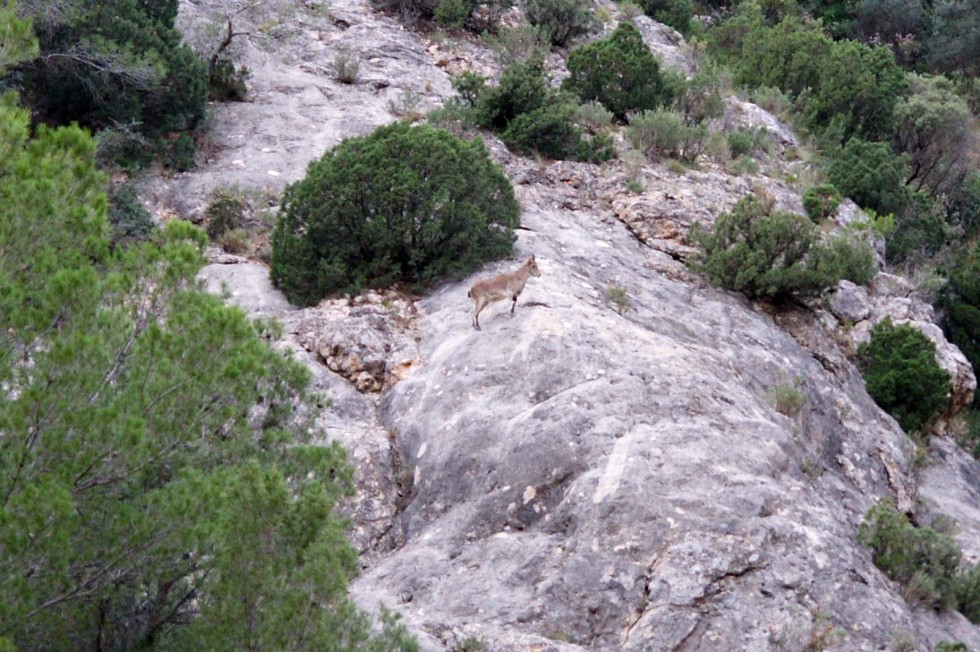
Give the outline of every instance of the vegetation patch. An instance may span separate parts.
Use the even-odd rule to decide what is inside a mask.
[[[402,283],[419,290],[446,276],[461,277],[486,262],[508,255],[515,237],[511,230],[518,225],[519,207],[509,182],[478,141],[463,141],[446,131],[423,125],[415,127],[401,122],[377,129],[370,135],[346,140],[311,165],[305,179],[288,187],[284,196],[281,217],[273,232],[271,278],[294,303],[309,305],[328,295]]]
[[[935,344],[920,331],[908,325],[895,325],[887,318],[872,328],[870,340],[857,348],[858,364],[863,374],[868,392],[878,405],[895,418],[906,432],[920,432],[947,405],[950,386],[950,375],[940,367],[935,358]]]

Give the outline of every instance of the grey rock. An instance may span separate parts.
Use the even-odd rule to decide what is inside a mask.
[[[843,279],[829,298],[829,307],[832,313],[840,319],[855,323],[865,320],[870,316],[871,308],[869,297],[865,288]]]

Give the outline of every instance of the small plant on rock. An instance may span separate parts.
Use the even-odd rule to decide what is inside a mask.
[[[625,287],[616,285],[606,286],[604,293],[604,297],[607,304],[615,307],[618,314],[622,315],[632,307]]]
[[[357,81],[359,74],[361,61],[359,56],[346,49],[342,49],[336,53],[333,64],[337,80],[344,84],[353,84]]]

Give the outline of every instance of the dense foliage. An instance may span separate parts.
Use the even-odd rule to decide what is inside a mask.
[[[958,346],[975,369],[980,369],[980,245],[976,245],[960,257],[953,266],[949,275],[948,284],[944,290],[941,302],[946,312],[948,334],[952,342]]]
[[[33,20],[40,47],[39,56],[20,64],[19,71],[26,100],[42,120],[57,124],[76,122],[96,130],[135,123],[145,135],[156,137],[167,132],[192,129],[203,119],[207,94],[207,66],[184,44],[174,25],[178,4],[176,0],[112,0],[96,3],[73,3],[60,0],[53,3],[24,2],[23,7]]]
[[[579,105],[576,99],[568,94],[552,90],[545,72],[542,58],[536,54],[526,59],[513,62],[505,68],[497,86],[487,87],[484,77],[471,73],[465,73],[453,78],[453,84],[459,95],[457,102],[463,113],[476,124],[497,131],[510,149],[524,155],[538,154],[552,158],[596,162],[608,160],[613,156],[612,139],[603,132],[603,125],[608,125],[609,119],[586,105]],[[588,135],[582,125],[589,126]]]
[[[29,129],[29,113],[6,104],[0,106],[0,204],[0,387],[0,578],[0,649],[169,649],[341,650],[416,649],[394,623],[387,630],[398,642],[380,648],[369,621],[346,600],[346,581],[356,570],[356,556],[332,507],[350,487],[350,470],[339,446],[311,445],[307,420],[290,409],[303,395],[309,376],[303,367],[275,353],[241,311],[200,290],[196,276],[203,262],[204,233],[180,220],[125,247],[110,249],[104,177],[94,168],[94,141],[78,127]]]
[[[609,37],[577,48],[570,53],[567,63],[570,75],[563,83],[563,88],[577,95],[583,101],[599,101],[619,119],[625,120],[630,112],[657,108],[671,98],[665,97],[665,85],[656,59],[644,42],[638,30],[632,23],[622,22]]]
[[[688,33],[691,29],[694,5],[693,0],[639,0],[638,4],[648,16],[677,30],[684,34]]]
[[[872,329],[870,340],[857,348],[858,364],[863,374],[868,392],[880,407],[893,416],[906,432],[921,431],[947,405],[950,388],[950,375],[940,367],[935,358],[935,344],[919,330],[905,324],[896,326],[887,318]]]
[[[597,22],[590,9],[588,0],[526,0],[525,10],[528,21],[533,25],[542,28],[552,45],[564,46],[575,37],[586,34],[594,28]]]
[[[855,235],[847,233],[822,242],[816,226],[803,215],[775,210],[773,201],[749,195],[738,202],[731,212],[719,215],[712,231],[708,232],[696,225],[691,237],[700,246],[702,254],[695,266],[705,273],[712,284],[744,293],[751,298],[765,298],[778,301],[797,295],[818,292],[834,286],[843,278],[862,284],[868,282],[875,272],[874,259],[869,246]]]
[[[954,608],[960,611],[975,623],[980,621],[980,601],[980,567],[976,566],[961,573],[959,568],[963,553],[952,537],[929,527],[915,527],[889,500],[880,500],[867,513],[859,529],[858,540],[871,548],[875,564],[890,578],[905,585],[907,598],[940,609]]]
[[[273,235],[271,277],[294,303],[313,304],[328,294],[401,283],[421,288],[445,276],[458,276],[509,253],[514,239],[512,229],[518,225],[519,207],[509,183],[478,141],[464,141],[441,129],[398,123],[377,129],[368,136],[346,140],[309,166],[306,178],[286,189],[281,216]]]

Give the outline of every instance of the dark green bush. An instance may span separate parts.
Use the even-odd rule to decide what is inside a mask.
[[[735,82],[752,87],[775,87],[787,93],[794,99],[807,89],[817,88],[820,82],[821,62],[828,58],[834,43],[817,22],[796,17],[790,17],[774,26],[769,26],[763,21],[746,17],[733,47],[738,48],[734,60]]]
[[[467,71],[455,76],[451,80],[452,86],[459,96],[461,100],[466,106],[473,107],[477,106],[486,87],[486,78],[481,75]]]
[[[597,135],[590,139],[586,138],[583,130],[574,123],[577,113],[574,104],[555,102],[518,116],[511,122],[501,135],[502,140],[511,150],[520,154],[529,155],[535,152],[554,159],[593,162],[601,162],[611,159],[614,152],[612,140],[606,135]]]
[[[958,256],[951,262],[947,284],[940,297],[940,302],[946,314],[946,329],[950,340],[960,348],[975,370],[980,370],[980,246],[975,245],[971,250]],[[970,422],[970,431],[974,436],[978,453],[980,453],[980,411],[967,415]]]
[[[966,645],[961,642],[957,641],[952,642],[948,641],[943,641],[936,645],[932,652],[970,652]]]
[[[434,17],[437,23],[442,27],[459,29],[463,27],[467,19],[478,4],[477,0],[440,0],[434,12]]]
[[[905,157],[894,153],[888,143],[866,141],[859,138],[852,138],[841,148],[832,153],[828,173],[829,180],[843,195],[849,197],[862,207],[871,208],[878,212],[899,214],[911,200],[911,193],[905,184],[909,171]]]
[[[894,121],[893,116],[896,103],[908,90],[906,74],[897,64],[891,51],[886,47],[872,47],[853,41],[842,41],[834,43],[828,55],[818,62],[819,76],[816,85],[801,97],[807,118],[815,128],[824,128],[835,119],[844,139],[856,136],[869,140],[885,140],[892,136]]]
[[[421,19],[434,19],[440,26],[457,29],[464,27],[478,33],[483,30],[495,31],[501,15],[513,5],[513,0],[439,0],[372,0],[372,4],[376,9],[393,13],[406,23],[415,24]],[[483,4],[482,13],[475,10]]]
[[[111,189],[108,197],[109,201],[109,220],[111,227],[111,242],[115,245],[125,245],[146,240],[157,230],[157,225],[152,216],[139,200],[138,194],[134,185],[127,183]]]
[[[954,589],[956,608],[974,624],[980,624],[980,565],[976,565],[969,570],[960,574],[956,582]]]
[[[186,134],[181,134],[175,139],[168,141],[163,141],[161,149],[161,160],[165,167],[174,171],[183,172],[192,169],[195,165],[195,159],[196,145],[194,139],[190,136]]]
[[[690,33],[694,7],[692,0],[639,0],[638,4],[648,16],[675,29],[685,35]]]
[[[829,218],[836,210],[841,202],[841,194],[833,184],[820,184],[806,189],[803,195],[803,202],[804,210],[813,222],[818,224]]]
[[[208,66],[181,42],[181,35],[174,25],[178,3],[173,0],[109,0],[98,3],[75,3],[70,11],[50,11],[47,3],[22,3],[22,7],[33,18],[41,55],[21,66],[25,96],[41,120],[61,124],[77,122],[94,130],[137,123],[142,134],[155,138],[167,132],[194,129],[204,116],[207,94]]]
[[[921,431],[947,405],[950,386],[950,375],[940,367],[935,358],[935,344],[920,331],[908,325],[894,326],[887,317],[872,329],[870,340],[858,347],[857,361],[864,377],[868,392],[878,405],[896,419],[906,432]]]
[[[562,46],[566,44],[575,37],[586,34],[595,28],[597,22],[590,10],[590,3],[586,0],[527,0],[525,10],[528,21],[533,25],[542,28],[553,45]]]
[[[621,23],[609,37],[575,49],[569,54],[568,65],[570,76],[563,82],[563,88],[579,96],[582,101],[599,101],[619,118],[625,120],[629,112],[655,109],[672,99],[666,96],[664,81],[660,71],[658,62],[644,42],[637,28],[630,22]]]
[[[881,500],[868,511],[859,529],[858,540],[871,548],[875,564],[890,578],[904,585],[908,597],[936,608],[952,608],[956,606],[955,588],[957,583],[957,570],[962,557],[960,549],[952,538],[927,527],[917,528],[887,500]]]
[[[214,101],[231,101],[240,102],[245,100],[247,92],[247,80],[251,75],[251,71],[245,66],[236,68],[233,62],[224,57],[216,58],[209,70],[208,88],[209,98]]]
[[[941,206],[928,200],[922,193],[914,193],[910,203],[897,217],[895,231],[886,243],[886,259],[890,264],[907,263],[917,263],[929,258],[939,252],[946,240],[946,226]]]
[[[495,87],[480,90],[474,95],[479,97],[475,110],[478,124],[487,128],[498,130],[504,129],[514,118],[523,113],[528,113],[543,106],[548,98],[550,93],[543,63],[539,57],[526,61],[512,64],[503,71],[499,84]],[[478,89],[476,78],[471,77],[460,80],[465,84],[464,89]]]
[[[367,136],[346,140],[309,166],[306,178],[286,189],[280,219],[273,232],[271,278],[294,303],[311,304],[330,294],[403,283],[419,289],[445,276],[461,276],[487,261],[507,255],[511,249],[520,209],[507,178],[489,158],[481,142],[460,140],[448,132],[423,125],[416,127],[400,122],[377,129]]]
[[[821,243],[817,228],[806,217],[794,213],[774,211],[772,201],[750,195],[739,201],[731,211],[718,217],[712,232],[705,232],[697,223],[691,234],[692,240],[700,246],[702,254],[694,266],[705,273],[712,284],[744,293],[751,298],[766,298],[777,301],[796,295],[819,292],[834,286],[843,278],[853,277],[854,282],[866,282],[874,272],[873,257],[866,243],[859,241],[833,240]]]

